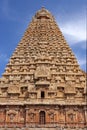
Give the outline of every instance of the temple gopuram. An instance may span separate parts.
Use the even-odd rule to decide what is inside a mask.
[[[87,94],[86,87],[86,72],[82,71],[75,56],[66,41],[62,33],[55,20],[55,19],[49,11],[43,7],[38,11],[37,11],[25,32],[24,35],[17,46],[10,59],[0,80],[0,130],[87,130],[87,109],[86,98]]]

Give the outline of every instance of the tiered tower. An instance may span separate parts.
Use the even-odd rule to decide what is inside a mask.
[[[86,104],[86,74],[81,70],[73,53],[71,49],[67,43],[58,26],[56,23],[54,18],[50,12],[44,8],[43,8],[37,12],[33,18],[30,24],[25,32],[23,37],[14,52],[7,65],[4,73],[0,81],[0,127],[6,127],[10,128],[16,127],[20,128],[21,127],[29,130],[38,128],[38,130],[43,127],[43,129],[47,130],[47,128],[59,130],[60,128],[66,130],[69,128],[75,130],[85,129],[87,125]]]

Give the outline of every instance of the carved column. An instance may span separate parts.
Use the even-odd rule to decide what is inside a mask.
[[[4,127],[6,124],[6,107],[4,111],[5,116],[4,123]]]
[[[5,126],[9,125],[6,123],[8,122],[7,119],[7,111],[9,110],[9,106],[6,106],[5,111]]]
[[[84,107],[84,125],[86,125],[87,123],[87,107],[85,105]]]
[[[57,111],[56,118],[56,123],[59,123],[59,116],[58,116],[60,108],[58,107],[60,106],[56,106],[55,110]]]
[[[14,109],[16,110],[18,114],[17,115],[17,120],[16,124],[18,127],[19,123],[20,119],[19,121],[20,117],[20,109],[18,105],[17,108]]]
[[[25,111],[26,116],[25,119],[25,125],[27,126],[29,122],[28,121],[28,115],[29,107],[27,105],[25,109],[26,113]]]
[[[23,109],[24,115],[23,113],[24,119],[24,126],[26,126],[26,107],[24,107]]]
[[[67,110],[66,105],[64,110],[65,116],[65,125],[67,125],[66,116],[66,112]]]
[[[5,124],[5,108],[1,107],[3,108],[0,108],[0,126],[6,125]]]

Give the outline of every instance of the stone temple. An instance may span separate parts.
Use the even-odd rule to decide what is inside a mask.
[[[87,93],[86,88],[86,73],[81,70],[79,66],[76,58],[71,49],[67,43],[54,18],[50,12],[43,7],[41,10],[37,11],[31,22],[28,27],[14,52],[9,61],[5,69],[5,71],[0,79],[0,130],[86,130],[87,126],[87,114],[86,97]]]

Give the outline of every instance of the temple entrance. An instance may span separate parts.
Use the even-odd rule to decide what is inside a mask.
[[[45,124],[46,121],[45,116],[45,112],[43,111],[41,111],[39,115],[39,123],[41,124]]]

